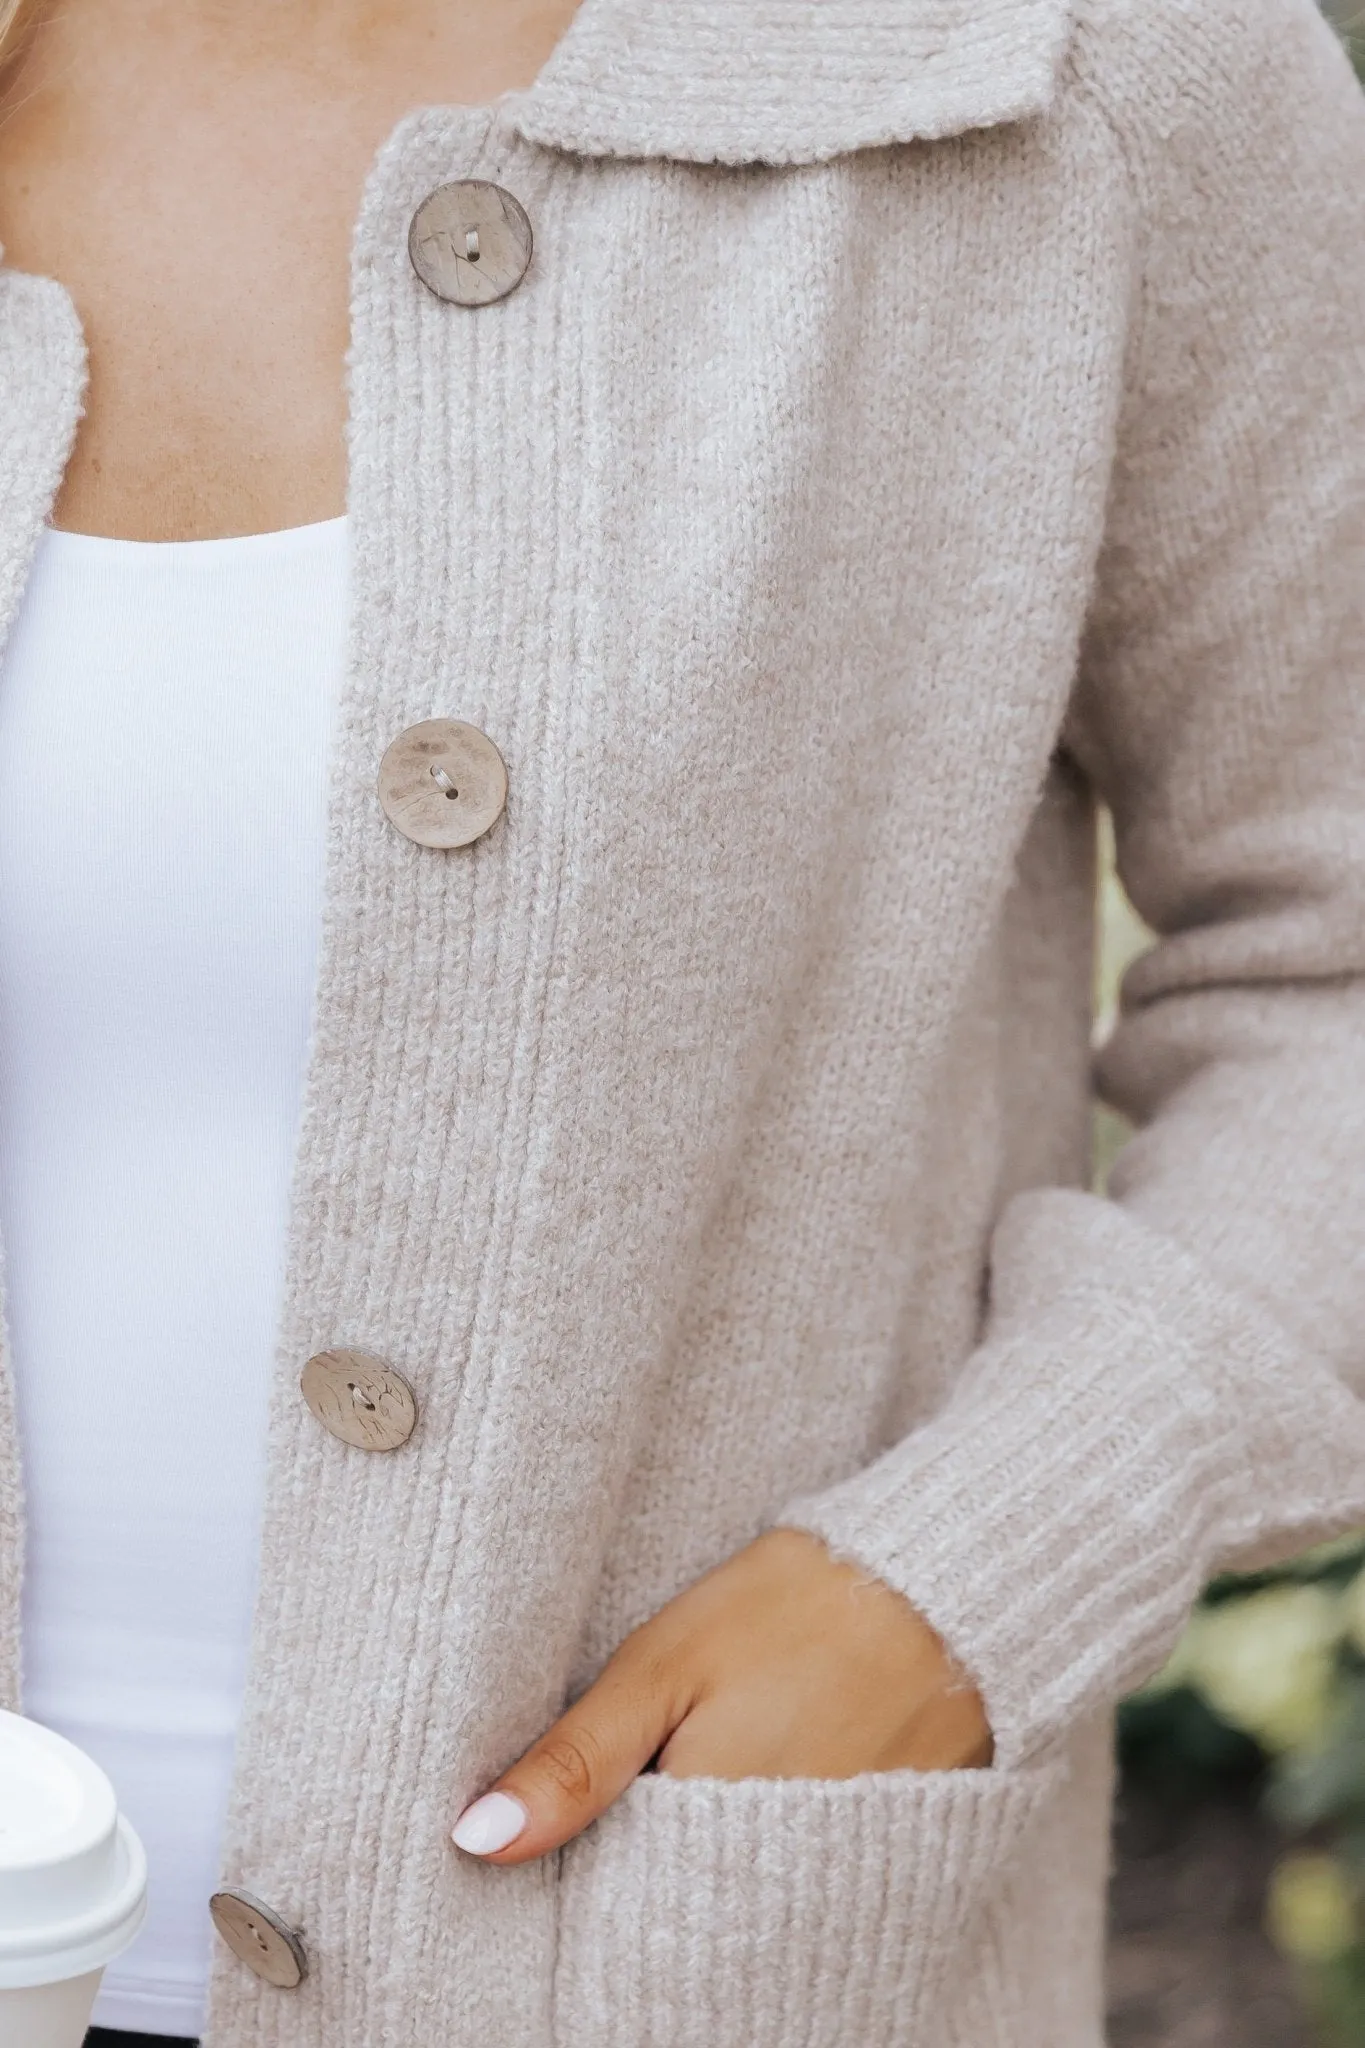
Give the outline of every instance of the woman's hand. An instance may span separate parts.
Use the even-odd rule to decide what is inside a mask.
[[[979,1695],[957,1674],[939,1638],[898,1593],[833,1559],[817,1538],[780,1528],[766,1534],[682,1593],[625,1641],[594,1684],[488,1792],[464,1811],[453,1830],[458,1847],[503,1865],[519,1864],[563,1845],[596,1818],[657,1755],[658,1769],[676,1776],[845,1778],[862,1772],[980,1766],[992,1758],[991,1735]]]

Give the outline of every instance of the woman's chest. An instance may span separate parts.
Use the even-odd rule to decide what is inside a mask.
[[[412,898],[406,931],[440,941],[481,889],[547,890],[577,914],[575,966],[660,945],[696,983],[763,985],[839,873],[913,870],[927,848],[953,848],[948,870],[961,903],[977,901],[1001,847],[971,790],[987,781],[1005,834],[1020,832],[1063,713],[1100,534],[1122,364],[1130,272],[1122,177],[1093,160],[1082,182],[1055,136],[1031,127],[781,169],[579,157],[528,142],[508,114],[437,109],[409,118],[380,153],[367,184],[350,259],[348,481],[354,568],[349,668],[326,818],[339,947],[364,902]],[[512,778],[504,825],[473,849],[420,856],[394,833],[374,797],[378,762],[398,732],[434,715],[469,721],[494,739]],[[453,187],[458,201],[505,192],[526,215],[528,259],[500,295],[432,290],[412,234],[434,192]],[[10,426],[55,474],[73,393],[40,386],[44,356],[20,331],[37,289],[11,278]]]
[[[511,812],[547,777],[614,878],[632,833],[702,849],[706,883],[765,872],[778,831],[790,874],[837,852],[909,774],[920,824],[957,803],[977,761],[1011,759],[1032,791],[1069,689],[1102,523],[1123,364],[1131,273],[1121,177],[1078,185],[1039,136],[1021,130],[786,169],[574,158],[532,146],[500,120],[436,110],[408,121],[377,162],[356,231],[352,257],[350,487],[357,552],[357,727],[373,750],[395,714],[469,716],[522,756]],[[527,220],[530,260],[496,299],[434,282],[420,243],[435,192],[461,222],[490,190],[508,195]]]

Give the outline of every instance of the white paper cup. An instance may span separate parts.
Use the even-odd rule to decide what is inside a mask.
[[[77,1747],[30,1720],[0,1711],[0,2048],[81,2048],[104,1967],[135,1938],[146,1911],[146,1864],[142,1847],[129,1824],[118,1813],[113,1789],[103,1772]]]

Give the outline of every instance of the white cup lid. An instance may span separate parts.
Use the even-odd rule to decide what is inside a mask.
[[[132,1941],[145,1916],[146,1866],[143,1848],[128,1823],[118,1814],[113,1789],[104,1773],[79,1748],[33,1721],[0,1710],[0,1990],[53,1983],[101,1968]]]

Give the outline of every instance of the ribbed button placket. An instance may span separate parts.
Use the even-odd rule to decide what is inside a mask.
[[[458,1593],[394,1569],[466,1488],[476,1489],[490,1358],[485,1323],[502,1284],[529,1098],[523,1081],[550,962],[543,832],[558,833],[558,786],[543,743],[571,684],[569,623],[548,572],[562,545],[549,535],[543,556],[526,530],[527,503],[552,505],[562,486],[544,467],[523,396],[533,387],[561,406],[552,321],[537,287],[554,251],[550,225],[514,289],[468,303],[436,294],[411,260],[414,214],[444,185],[496,184],[533,216],[547,184],[573,175],[496,116],[453,110],[415,115],[390,141],[371,175],[355,240],[352,375],[353,657],[334,755],[336,800],[329,823],[330,932],[320,965],[313,1089],[305,1119],[280,1351],[296,1361],[274,1470],[289,1502],[287,1527],[267,1509],[255,1667],[237,1752],[253,1792],[228,1835],[228,1870],[262,1939],[268,1912],[307,1943],[307,2010],[332,2029],[369,2009],[370,1992],[332,1959],[369,1949],[378,1922],[426,1910],[433,1886],[465,1887],[444,1828],[413,1830],[414,1804],[453,1767],[442,1741],[453,1643],[468,1658]],[[257,2006],[246,1969],[217,1975],[210,2030]],[[457,1262],[429,1270],[452,1213],[471,1218]],[[366,1455],[406,1419],[405,1385],[415,1425],[398,1460]],[[407,1209],[403,1232],[375,1237],[368,1219],[398,1199]],[[300,1864],[293,1845],[316,1839],[346,1847]],[[512,847],[508,769],[527,834]],[[548,1955],[554,1924],[548,1898],[539,1937]],[[392,1873],[382,1903],[364,1872]],[[525,491],[499,489],[495,473],[511,468]],[[346,1018],[344,1039],[328,1037],[332,1016]],[[458,1907],[449,1939],[466,1944]]]

